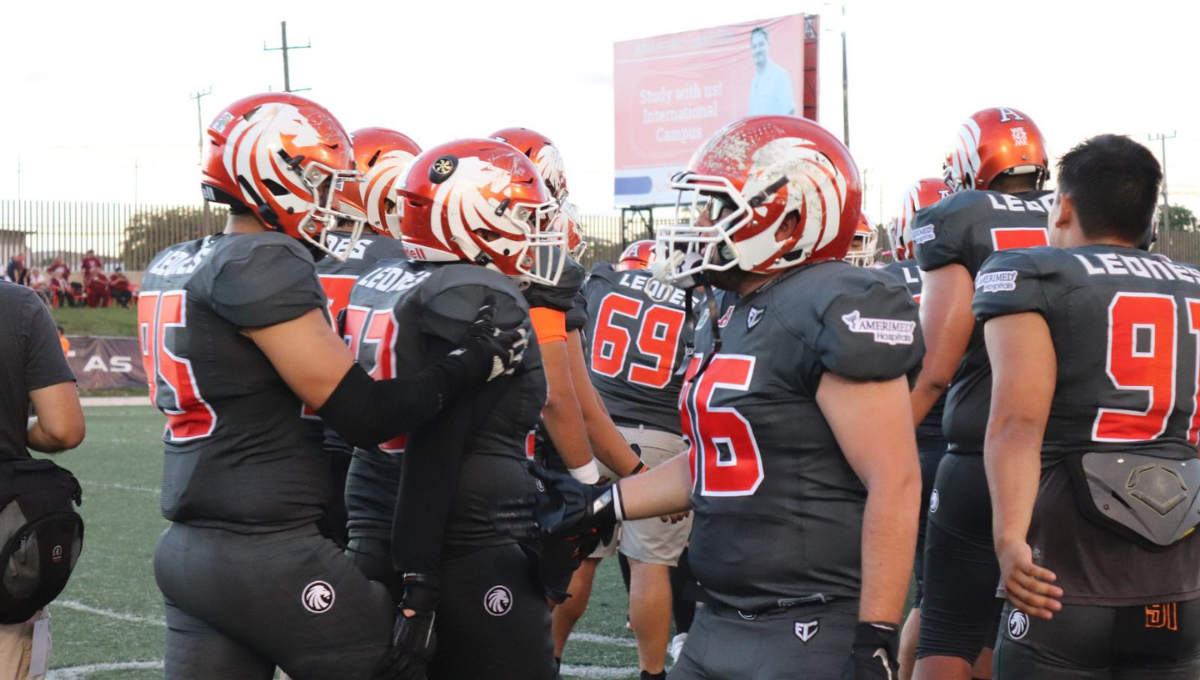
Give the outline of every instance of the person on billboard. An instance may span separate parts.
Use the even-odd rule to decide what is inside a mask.
[[[769,58],[769,37],[765,27],[760,26],[751,30],[751,51],[756,70],[751,89],[748,115],[796,115],[796,105],[791,78],[785,69]]]

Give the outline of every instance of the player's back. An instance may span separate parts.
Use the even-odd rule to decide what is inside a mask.
[[[957,193],[919,211],[914,217],[912,236],[920,269],[927,272],[954,264],[963,265],[973,279],[989,256],[995,251],[1047,245],[1046,220],[1053,193],[1044,191],[1036,191],[1014,194],[978,190]],[[981,325],[976,322],[965,353],[947,394],[943,425],[950,452],[981,455],[989,408],[991,388],[991,371]]]
[[[1058,361],[1055,398],[1043,444],[1043,455],[1051,459],[1067,453],[1136,451],[1167,458],[1188,459],[1196,458],[1198,378],[1200,323],[1200,271],[1161,260],[1140,249],[1103,245],[1091,245],[1067,249],[1040,248],[999,253],[990,259],[976,281],[975,313],[986,319],[1000,311],[1022,310],[1041,313],[1050,327]]]
[[[590,317],[587,328],[591,381],[617,424],[644,424],[666,432],[680,433],[678,400],[691,334],[686,324],[685,303],[686,291],[660,283],[647,270],[615,271],[611,264],[601,263],[594,268],[584,290]]]
[[[1118,606],[1191,599],[1200,594],[1200,541],[1188,536],[1165,548],[1144,542],[1129,526],[1167,533],[1195,524],[1185,524],[1194,482],[1188,469],[1196,459],[1200,363],[1200,271],[1160,259],[1138,249],[1103,244],[1064,249],[1042,248],[996,253],[977,277],[974,310],[981,319],[1022,312],[1040,313],[1048,324],[1057,360],[1056,386],[1043,441],[1043,473],[1028,540],[1044,566],[1056,573],[1067,604]]]
[[[345,333],[361,366],[377,380],[412,375],[443,358],[458,343],[487,297],[495,298],[497,327],[513,328],[528,318],[528,305],[510,278],[477,265],[462,263],[433,263],[396,259],[381,261],[362,275],[352,292],[345,317]],[[505,395],[494,404],[467,442],[454,509],[448,522],[446,545],[512,542],[494,532],[488,512],[504,499],[526,493],[525,440],[538,421],[547,394],[538,345],[531,343],[516,374],[504,379]],[[371,450],[358,449],[347,488],[351,536],[389,537],[399,474],[396,456],[407,446],[401,437]]]
[[[696,328],[696,356],[691,359],[681,401],[684,433],[692,441],[694,528],[690,544],[692,569],[717,602],[744,611],[771,609],[802,598],[857,597],[861,586],[861,530],[866,491],[845,458],[815,398],[823,373],[830,372],[855,380],[889,380],[906,374],[917,366],[924,351],[915,304],[899,281],[839,261],[815,264],[784,273],[730,307],[720,318],[722,346],[699,377],[695,375],[714,343],[708,314]]]
[[[326,305],[309,253],[293,239],[277,232],[222,234],[173,246],[159,253],[148,267],[138,302],[138,328],[153,404],[167,416],[162,507],[164,516],[171,521],[247,531],[271,531],[312,522],[322,515],[333,491],[328,479],[329,461],[321,449],[319,421],[302,418],[302,404],[261,351],[240,331],[288,321]]]

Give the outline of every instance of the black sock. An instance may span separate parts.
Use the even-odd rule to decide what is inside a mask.
[[[649,673],[649,672],[642,669],[639,680],[666,680],[667,676],[666,669],[658,673],[654,674]]]
[[[557,671],[561,671],[562,660],[561,657],[555,657],[556,667]]]

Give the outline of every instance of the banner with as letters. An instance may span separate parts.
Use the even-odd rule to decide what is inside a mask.
[[[137,338],[116,337],[68,336],[70,347],[67,356],[68,362],[76,377],[79,389],[86,390],[124,388],[147,388],[147,381]]]

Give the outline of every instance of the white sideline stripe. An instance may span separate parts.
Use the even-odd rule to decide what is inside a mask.
[[[590,678],[626,678],[630,676],[637,676],[640,671],[638,667],[608,667],[583,665],[563,664],[561,668],[562,675],[567,676],[574,676]]]
[[[135,396],[137,397],[80,397],[80,405],[84,407],[123,406],[149,406],[150,402],[149,397]]]
[[[165,621],[161,618],[137,616],[89,606],[79,602],[71,600],[56,600],[52,603],[54,607],[61,607],[78,611],[94,614],[132,623],[140,623],[161,626],[165,626]]]
[[[150,660],[152,661],[104,663],[77,666],[52,670],[47,673],[46,680],[74,680],[87,678],[94,672],[121,670],[152,670],[164,668],[164,662],[160,660]]]
[[[107,483],[88,480],[80,480],[83,485],[121,490],[151,493],[161,495],[161,490],[156,488],[133,486],[116,483]]]
[[[637,648],[636,640],[632,638],[611,636],[598,634],[573,632],[570,636],[568,640],[583,642],[603,644],[629,648]]]

